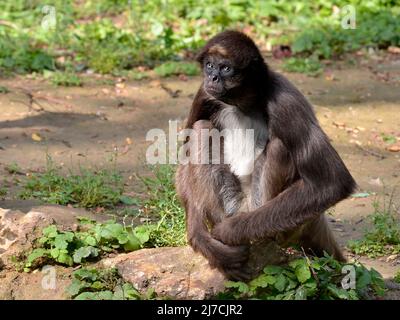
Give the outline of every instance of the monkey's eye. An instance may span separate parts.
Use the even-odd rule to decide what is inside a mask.
[[[222,70],[225,72],[227,72],[231,71],[231,68],[228,66],[223,66]]]
[[[206,65],[206,66],[208,69],[212,69],[213,67],[213,63],[212,65],[209,61]]]

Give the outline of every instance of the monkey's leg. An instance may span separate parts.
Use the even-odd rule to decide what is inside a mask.
[[[324,251],[333,256],[336,260],[340,261],[345,262],[346,260],[339,246],[336,241],[332,232],[330,228],[325,214],[321,214],[320,216],[306,224],[302,229],[299,241],[301,246],[307,251],[318,256],[323,256]]]
[[[178,168],[176,179],[176,188],[184,206],[185,206],[187,234],[188,241],[194,250],[200,252],[203,256],[207,258],[211,266],[217,268],[229,278],[234,279],[246,279],[249,275],[244,266],[248,258],[248,246],[229,246],[211,237],[209,228],[224,218],[224,206],[228,204],[231,209],[235,206],[231,196],[234,197],[233,189],[227,186],[226,166],[219,164],[195,164],[189,163]],[[195,130],[212,128],[210,122],[206,121],[198,121],[194,126]],[[202,149],[200,147],[191,156],[195,157],[201,154]]]

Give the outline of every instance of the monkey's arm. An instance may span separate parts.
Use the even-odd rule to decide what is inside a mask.
[[[201,86],[196,95],[193,102],[186,124],[186,128],[193,128],[194,123],[199,120],[210,120],[215,113],[221,108],[221,103],[218,101],[208,96],[204,91],[203,86]]]
[[[238,214],[233,217],[224,220],[213,229],[212,233],[215,238],[227,244],[234,245],[246,243],[253,240],[275,235],[279,232],[291,230],[301,225],[310,219],[320,214],[339,201],[349,196],[355,188],[355,182],[337,153],[331,145],[327,137],[320,127],[311,107],[302,94],[285,82],[288,87],[282,93],[278,94],[268,107],[270,119],[269,123],[272,134],[280,140],[289,152],[299,177],[295,182],[277,196],[261,207],[252,212]]]

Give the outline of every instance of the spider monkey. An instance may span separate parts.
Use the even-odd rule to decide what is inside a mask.
[[[272,71],[266,63],[254,42],[246,35],[237,31],[225,31],[213,37],[198,54],[197,61],[202,65],[204,79],[194,99],[186,125],[186,129],[192,129],[197,135],[186,140],[211,141],[202,139],[204,130],[253,129],[253,137],[242,134],[224,136],[222,140],[224,163],[188,163],[179,165],[176,176],[176,188],[186,212],[187,241],[197,251],[207,258],[211,266],[218,268],[230,279],[248,279],[249,275],[246,269],[250,244],[257,240],[273,239],[284,245],[290,242],[301,246],[313,254],[320,256],[325,251],[341,261],[345,259],[328,225],[324,211],[350,195],[356,189],[356,183],[319,124],[312,107],[300,91],[282,75]],[[254,146],[254,161],[249,161],[250,154],[245,150],[250,143]],[[195,157],[206,151],[202,147],[191,151]]]

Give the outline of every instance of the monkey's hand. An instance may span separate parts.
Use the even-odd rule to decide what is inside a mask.
[[[241,224],[240,214],[235,215],[237,216],[227,218],[222,220],[221,222],[214,226],[211,232],[213,238],[218,240],[227,245],[234,246],[242,245],[250,243],[250,239],[244,237],[245,233]]]
[[[214,253],[213,258],[209,257],[210,266],[215,267],[221,271],[228,279],[233,280],[239,281],[250,280],[252,276],[251,270],[248,268],[247,263],[249,256],[249,246],[229,246],[224,244],[218,240],[212,239],[210,243],[212,250],[213,248]]]

